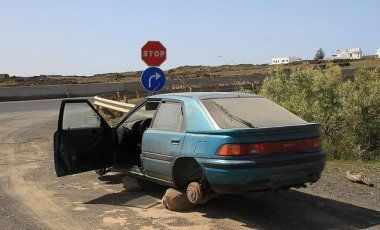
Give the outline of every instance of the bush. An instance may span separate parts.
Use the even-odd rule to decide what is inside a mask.
[[[379,142],[380,136],[380,68],[370,71],[362,69],[357,71],[355,75],[354,81],[349,81],[342,84],[339,88],[341,103],[342,130],[352,135],[353,140],[360,151],[357,153],[360,158],[367,159],[375,157],[379,157],[380,141]]]
[[[326,70],[314,69],[307,67],[299,69],[294,69],[289,77],[281,68],[274,69],[269,76],[265,79],[261,88],[260,94],[276,102],[309,122],[317,122],[321,124],[321,132],[324,148],[328,153],[330,158],[339,159],[354,159],[367,160],[376,158],[379,159],[380,151],[380,68],[372,71],[366,70],[357,70],[355,77],[352,81],[345,81],[341,75],[341,68],[335,67]]]
[[[315,60],[323,60],[325,56],[325,54],[322,48],[319,48],[315,54],[314,59]]]

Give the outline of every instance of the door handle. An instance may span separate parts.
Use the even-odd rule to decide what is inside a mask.
[[[180,141],[180,139],[172,139],[171,142],[171,144],[175,145],[179,145]]]

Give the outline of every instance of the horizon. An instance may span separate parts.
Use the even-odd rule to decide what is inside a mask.
[[[377,11],[380,7],[380,3],[375,1],[358,2],[354,1],[285,2],[277,1],[231,1],[215,4],[211,1],[196,1],[181,3],[170,1],[131,1],[127,2],[121,1],[104,2],[100,1],[62,1],[52,2],[39,0],[31,2],[7,1],[0,1],[0,34],[6,35],[0,37],[0,73],[24,77],[44,75],[73,75],[90,76],[96,74],[141,71],[147,67],[140,57],[140,48],[149,40],[159,40],[166,46],[168,55],[166,62],[161,67],[166,70],[183,66],[213,66],[245,64],[266,64],[274,57],[295,56],[307,60],[312,59],[317,49],[322,48],[327,58],[331,57],[331,53],[337,50],[358,47],[362,49],[364,55],[374,55],[379,47],[380,27],[376,21],[380,21],[380,16]]]
[[[163,72],[169,71],[172,69],[183,68],[185,68],[190,67],[188,68],[197,67],[207,67],[211,68],[218,67],[230,66],[249,65],[256,66],[265,65],[277,67],[283,66],[289,64],[293,64],[298,62],[309,61],[314,61],[314,59],[302,59],[302,60],[290,63],[282,64],[259,63],[258,64],[248,63],[221,64],[219,65],[184,65],[171,68],[167,68],[167,69],[159,67]],[[81,74],[73,74],[69,75],[59,74],[41,74],[30,76],[13,75],[6,73],[4,73],[0,72],[0,75],[5,74],[10,76],[8,77],[19,77],[28,78],[45,76],[48,77],[55,77],[53,76],[62,77],[93,77],[96,75],[118,74],[119,74],[135,72],[143,72],[148,66],[143,69],[137,70],[131,70],[116,72],[111,72],[95,73],[87,75]],[[363,54],[363,57],[368,56],[375,56],[378,54]],[[326,58],[322,60],[319,61],[330,61],[335,60],[330,58]],[[356,61],[358,59],[339,59],[342,60],[346,60],[352,62],[352,61]]]

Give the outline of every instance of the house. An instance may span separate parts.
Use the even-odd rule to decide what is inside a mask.
[[[378,56],[379,59],[380,57],[380,47],[377,52]]]
[[[287,56],[288,57],[284,57],[272,58],[271,65],[282,64],[286,64],[298,61],[301,61],[302,59],[297,57]]]
[[[362,50],[359,48],[349,48],[351,49],[338,50],[332,54],[332,59],[361,59],[362,57]]]

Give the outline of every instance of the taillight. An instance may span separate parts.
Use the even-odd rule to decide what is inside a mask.
[[[221,146],[219,150],[218,155],[223,156],[237,156],[255,154],[259,154],[263,152],[264,152],[264,147],[263,143],[256,143],[254,144],[226,144]]]
[[[224,144],[219,148],[218,155],[223,156],[239,156],[259,154],[284,153],[305,151],[318,150],[321,148],[321,142],[320,137],[313,137],[315,138],[310,138],[294,140],[279,141],[269,142],[249,143],[237,144]]]

